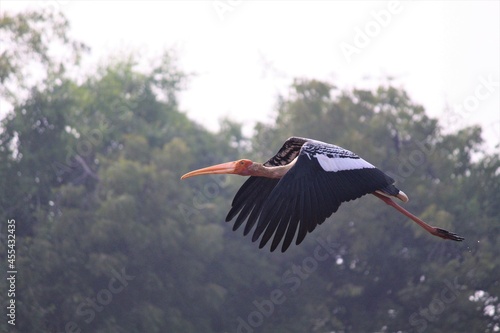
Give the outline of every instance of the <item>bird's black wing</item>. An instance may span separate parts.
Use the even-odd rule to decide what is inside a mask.
[[[262,235],[259,247],[261,248],[274,236],[271,246],[271,251],[275,250],[283,238],[282,252],[286,251],[296,234],[296,244],[300,244],[308,232],[312,231],[328,217],[337,210],[341,203],[355,199],[379,189],[386,188],[393,186],[394,180],[372,165],[353,153],[340,147],[309,139],[302,147],[296,163],[280,180],[269,193],[266,193],[266,199],[263,203],[257,225],[252,240],[256,241]]]
[[[286,165],[290,163],[298,156],[303,145],[307,142],[313,140],[299,137],[289,137],[285,142],[278,152],[266,162],[265,161],[264,166],[281,166]]]
[[[246,236],[255,224],[259,216],[263,206],[269,195],[280,180],[261,177],[251,176],[240,188],[233,199],[232,206],[226,218],[227,222],[231,221],[234,217],[238,215],[232,229],[237,229],[246,221],[244,232]],[[264,166],[279,166],[289,164],[299,155],[302,145],[310,139],[295,137],[290,137],[283,145],[279,151],[264,164]]]

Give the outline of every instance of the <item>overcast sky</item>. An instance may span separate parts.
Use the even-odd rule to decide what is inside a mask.
[[[0,9],[18,11],[28,7],[54,6],[62,10],[70,20],[72,36],[91,46],[92,54],[82,71],[115,55],[135,50],[145,59],[160,55],[163,50],[174,47],[177,51],[181,70],[197,73],[182,96],[181,107],[190,117],[215,130],[221,117],[227,116],[244,123],[247,135],[256,121],[271,121],[278,93],[286,94],[291,81],[297,77],[327,80],[342,89],[373,88],[386,81],[385,77],[394,77],[393,84],[406,89],[414,101],[423,105],[431,117],[439,117],[449,131],[471,124],[482,124],[490,152],[500,141],[500,96],[499,92],[500,34],[500,1],[428,1],[315,1],[109,1],[47,1],[29,2],[0,0]],[[331,130],[348,130],[340,127]]]

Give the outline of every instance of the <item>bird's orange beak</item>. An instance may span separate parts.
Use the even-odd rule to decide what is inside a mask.
[[[231,161],[233,162],[229,162],[216,165],[192,171],[185,174],[181,177],[181,179],[185,179],[190,177],[209,174],[236,174],[238,171],[238,162],[240,161]]]

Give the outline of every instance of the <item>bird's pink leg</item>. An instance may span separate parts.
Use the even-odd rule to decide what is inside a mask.
[[[461,241],[465,239],[464,238],[456,234],[443,229],[431,226],[412,214],[389,198],[376,192],[371,193],[406,216],[415,222],[421,227],[425,229],[428,232],[435,236],[440,237],[444,239],[449,239],[457,241]]]

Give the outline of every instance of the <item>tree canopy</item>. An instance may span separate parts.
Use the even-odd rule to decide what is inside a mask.
[[[433,118],[400,87],[381,85],[377,90],[341,90],[332,82],[298,78],[291,83],[289,93],[278,98],[274,124],[257,123],[253,137],[243,136],[240,123],[223,119],[219,132],[210,131],[188,118],[179,108],[178,97],[190,76],[177,66],[174,53],[167,51],[147,70],[138,70],[134,56],[113,60],[87,76],[74,79],[67,72],[67,59],[59,59],[48,52],[51,41],[58,40],[76,63],[88,48],[67,37],[68,24],[63,16],[42,12],[15,15],[4,14],[0,19],[0,35],[9,42],[0,57],[0,76],[2,99],[12,102],[12,110],[2,119],[0,127],[0,202],[3,223],[16,219],[17,304],[16,329],[20,332],[427,332],[494,332],[500,330],[500,224],[500,157],[482,151],[481,127],[467,127],[453,133],[445,132],[438,119]],[[407,208],[432,224],[457,232],[467,240],[460,244],[430,237],[401,215],[368,196],[341,206],[338,212],[306,238],[301,246],[292,246],[287,253],[269,253],[223,222],[233,197],[244,179],[239,177],[199,177],[180,182],[180,175],[195,168],[245,157],[264,162],[278,150],[285,139],[293,135],[314,138],[350,149],[393,177],[410,198]],[[22,66],[23,59],[31,59],[43,68],[42,84],[33,84]],[[3,226],[0,255],[6,259],[7,240]],[[0,327],[5,332],[13,328],[3,317]],[[2,296],[7,294],[8,281],[1,279]],[[48,29],[38,33],[40,25]]]

